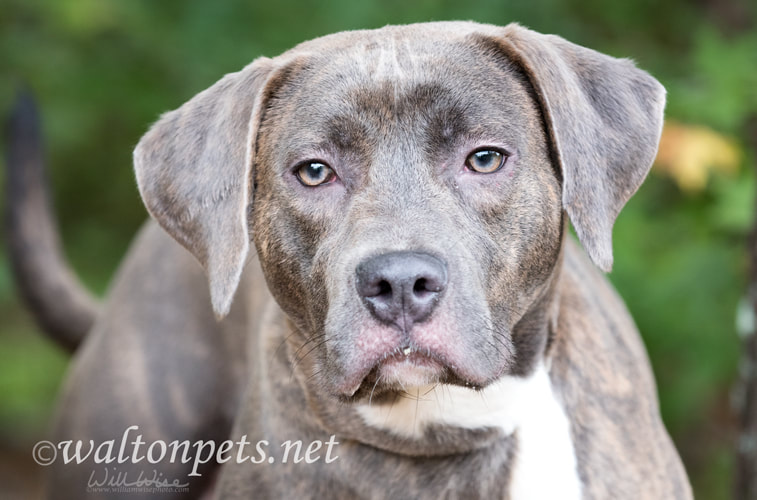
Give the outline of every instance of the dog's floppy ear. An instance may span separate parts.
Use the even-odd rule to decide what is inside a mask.
[[[516,25],[505,27],[505,50],[511,59],[522,67],[533,86],[543,111],[546,123],[563,176],[563,206],[570,218],[581,242],[595,264],[607,272],[612,268],[612,226],[620,210],[638,188],[648,172],[655,157],[662,128],[666,92],[659,82],[628,60],[614,58],[571,43],[557,36],[540,34]]]
[[[251,203],[251,171],[263,90],[273,65],[271,60],[261,57],[239,72],[227,75],[176,110],[164,114],[141,139],[134,152],[134,164],[139,191],[149,212],[165,230],[192,253],[203,266],[208,276],[213,310],[220,319],[228,312],[248,254],[250,238],[248,233],[247,210]]]

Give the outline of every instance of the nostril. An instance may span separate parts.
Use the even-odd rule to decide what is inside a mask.
[[[381,296],[390,297],[392,294],[392,287],[389,282],[385,280],[381,280],[378,284],[378,290],[376,296]]]
[[[388,280],[375,277],[358,276],[357,287],[360,295],[365,298],[370,299],[376,298],[383,299],[390,299],[392,296],[392,285]]]
[[[430,291],[427,287],[427,280],[424,278],[419,278],[415,283],[413,288],[413,292],[416,294],[422,294],[422,293]]]

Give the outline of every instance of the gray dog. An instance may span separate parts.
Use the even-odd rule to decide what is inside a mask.
[[[138,235],[102,306],[91,306],[61,261],[34,175],[14,167],[17,189],[11,213],[16,271],[41,322],[72,344],[88,329],[65,384],[54,429],[59,455],[50,477],[50,498],[159,496],[164,497],[382,499],[691,499],[686,474],[660,419],[652,373],[641,340],[625,308],[600,271],[612,267],[611,230],[618,212],[644,179],[653,160],[661,131],[665,94],[662,85],[632,64],[513,24],[505,28],[452,21],[341,33],[306,42],[274,59],[261,58],[221,80],[154,124],[133,153],[139,191],[153,219]],[[60,457],[78,440],[98,447],[78,464]],[[589,258],[567,235],[568,218]]]

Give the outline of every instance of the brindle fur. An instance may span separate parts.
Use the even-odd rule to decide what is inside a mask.
[[[215,487],[217,498],[505,498],[519,438],[494,428],[468,429],[433,426],[413,440],[365,424],[353,408],[357,401],[391,404],[399,389],[377,380],[356,346],[375,324],[353,289],[355,268],[364,258],[391,250],[425,251],[446,261],[450,283],[434,315],[444,315],[455,349],[437,355],[448,364],[442,382],[482,388],[503,376],[526,376],[542,361],[550,367],[550,379],[569,419],[585,499],[652,499],[692,497],[684,470],[661,421],[651,369],[633,321],[607,281],[567,235],[568,217],[593,263],[607,271],[612,264],[611,229],[618,212],[644,179],[655,153],[662,122],[664,91],[657,81],[631,64],[512,24],[504,28],[468,23],[434,23],[336,34],[304,43],[275,59],[258,59],[164,116],[147,132],[134,153],[139,190],[155,222],[147,223],[120,270],[100,316],[77,356],[63,391],[55,438],[104,440],[120,436],[128,425],[139,425],[146,439],[267,439],[274,451],[283,440],[324,440],[336,433],[339,459],[331,464],[224,464]],[[500,145],[512,153],[504,169],[492,175],[460,175],[465,156],[479,144]],[[342,181],[314,189],[299,185],[291,171],[296,162],[310,158],[326,161],[336,169]],[[54,468],[49,496],[59,498],[81,497],[92,466]],[[164,476],[186,478],[187,466],[160,464]],[[194,496],[207,485],[203,478],[191,486]]]

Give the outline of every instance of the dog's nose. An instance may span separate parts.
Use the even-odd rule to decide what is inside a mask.
[[[361,262],[356,269],[356,280],[357,290],[363,301],[374,316],[382,322],[396,325],[406,332],[415,324],[426,320],[432,313],[447,284],[447,273],[446,264],[439,259],[426,253],[399,251],[379,255]]]

